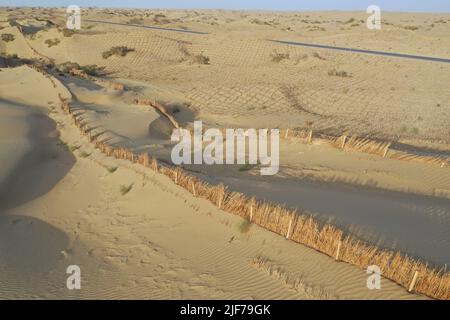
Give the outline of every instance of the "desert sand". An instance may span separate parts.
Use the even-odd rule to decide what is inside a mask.
[[[65,25],[64,9],[5,9],[1,9],[2,33],[14,34],[14,41],[0,41],[0,51],[4,52],[1,65],[11,65],[12,55],[57,66],[68,61],[102,68],[100,77],[84,79],[66,72],[53,72],[55,85],[40,73],[26,66],[0,69],[0,164],[0,298],[69,298],[332,299],[423,299],[383,277],[381,290],[366,289],[367,271],[331,258],[225,212],[176,185],[165,176],[129,162],[105,156],[84,137],[60,108],[60,93],[89,126],[109,144],[152,154],[164,163],[170,162],[172,124],[152,107],[134,104],[135,99],[149,99],[163,105],[183,127],[190,127],[194,119],[202,119],[209,127],[268,127],[297,129],[312,128],[314,133],[339,136],[343,133],[394,142],[393,148],[440,157],[444,166],[385,158],[376,155],[336,149],[317,138],[308,144],[281,139],[280,172],[274,177],[259,177],[258,167],[243,171],[241,166],[185,166],[185,170],[213,184],[225,183],[229,188],[265,200],[308,211],[322,221],[329,222],[373,244],[400,251],[440,267],[450,263],[450,229],[449,112],[450,65],[280,45],[267,40],[300,40],[307,42],[450,58],[448,38],[450,15],[387,13],[382,31],[368,37],[361,12],[289,13],[163,10],[84,10],[82,30],[66,37],[54,24]],[[81,265],[82,291],[70,291],[65,287],[67,265]],[[87,21],[104,21],[201,31],[208,34],[191,34]],[[102,53],[116,45],[134,49],[123,56],[102,57]],[[125,85],[126,90],[115,90],[110,83]],[[345,71],[345,76],[335,76],[330,70]],[[10,23],[11,19],[21,24],[21,30]]]
[[[85,139],[81,138],[78,131],[58,108],[50,109],[56,102],[56,95],[41,95],[54,89],[40,73],[25,67],[2,70],[1,87],[8,87],[7,95],[2,103],[2,118],[16,129],[2,133],[2,161],[14,163],[2,176],[17,170],[15,184],[8,189],[8,199],[2,199],[1,231],[1,298],[190,298],[257,299],[386,298],[412,299],[419,297],[383,278],[383,290],[367,290],[365,271],[344,263],[338,263],[323,255],[255,226],[244,232],[239,227],[241,219],[221,211],[205,201],[195,198],[160,174],[151,175],[137,166],[103,156]],[[65,288],[66,268],[72,264],[80,265],[82,272],[82,290],[74,293]],[[33,115],[43,119],[42,123],[30,122],[19,112],[23,109],[38,108]],[[16,138],[28,143],[26,148],[9,147],[5,141]],[[134,185],[128,194],[121,196],[120,185]],[[38,132],[43,140],[28,136],[30,131]],[[72,154],[66,147],[75,145],[80,148]],[[60,172],[57,183],[46,180],[55,176]],[[17,112],[4,113],[4,105]],[[24,96],[26,89],[32,87],[33,91]],[[33,166],[23,160],[31,157]],[[107,168],[118,168],[114,173],[109,172]],[[89,157],[82,157],[82,152],[90,153]],[[40,149],[39,158],[34,149]],[[52,135],[57,130],[61,135]]]

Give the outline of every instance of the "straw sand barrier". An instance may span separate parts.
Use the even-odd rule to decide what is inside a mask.
[[[450,273],[444,268],[438,269],[430,266],[426,263],[412,258],[402,253],[386,249],[382,249],[364,242],[329,224],[323,224],[308,214],[265,201],[258,201],[238,192],[230,192],[224,184],[212,185],[192,175],[188,174],[179,166],[160,165],[157,159],[153,158],[146,152],[137,154],[125,148],[116,148],[99,139],[101,133],[93,135],[93,130],[84,123],[82,118],[72,111],[69,101],[59,94],[61,108],[73,121],[74,125],[78,127],[82,135],[86,137],[105,155],[139,164],[155,172],[163,174],[195,196],[209,201],[222,210],[239,216],[253,223],[282,236],[289,240],[302,244],[327,255],[338,261],[345,262],[365,269],[371,265],[378,265],[383,276],[406,288],[410,292],[414,292],[438,299],[450,299]],[[55,85],[55,81],[44,68],[37,68]]]
[[[450,274],[444,269],[438,270],[430,267],[425,263],[411,258],[401,253],[378,248],[363,242],[350,235],[345,235],[343,231],[329,224],[322,224],[312,217],[304,213],[267,202],[255,200],[237,192],[231,192],[222,184],[215,186],[186,173],[181,167],[177,166],[172,167],[159,165],[157,159],[152,158],[147,152],[136,154],[125,148],[115,148],[99,140],[97,135],[92,135],[89,129],[71,110],[69,102],[60,96],[61,107],[64,112],[71,116],[75,124],[86,137],[103,153],[114,158],[126,160],[142,165],[156,172],[164,174],[176,184],[184,188],[196,197],[204,198],[223,210],[241,217],[268,230],[281,235],[292,241],[308,246],[337,260],[349,263],[362,268],[366,268],[370,265],[376,265],[380,267],[383,276],[414,292],[420,293],[436,299],[450,299]]]
[[[174,127],[176,129],[180,128],[179,124],[173,116],[168,113],[164,106],[163,106],[159,104],[155,102],[157,101],[152,101],[148,99],[143,99],[139,98],[134,100],[134,103],[138,105],[145,105],[153,107],[166,117],[171,123]]]
[[[390,150],[391,142],[383,141],[377,141],[369,138],[350,136],[344,133],[342,136],[335,136],[321,135],[315,138],[325,142],[331,146],[346,151],[356,151],[376,155],[385,158],[407,161],[411,161],[440,166],[441,167],[450,167],[450,158],[445,158],[439,157],[418,155],[405,152]],[[311,143],[313,139],[313,130],[303,130],[291,129],[284,129],[280,136],[285,139],[295,142],[306,143]]]

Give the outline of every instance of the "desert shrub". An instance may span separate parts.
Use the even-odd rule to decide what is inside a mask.
[[[75,31],[70,29],[64,28],[63,27],[62,32],[63,36],[66,37],[71,37],[74,33],[75,35]]]
[[[104,69],[104,67],[99,67],[96,65],[85,65],[87,66],[82,66],[78,69],[89,75],[93,76],[97,76],[101,75]]]
[[[17,67],[23,65],[24,62],[22,61],[16,53],[12,54],[7,54],[3,52],[1,53],[0,54],[0,59],[2,59],[5,64],[10,67]]]
[[[126,56],[127,53],[130,52],[134,51],[134,49],[129,48],[125,46],[115,46],[108,50],[103,52],[102,55],[103,59],[106,59],[114,55],[117,56],[122,56],[120,57]]]
[[[268,22],[257,19],[252,19],[250,22],[250,23],[260,25],[270,25],[270,23],[268,23]]]
[[[244,172],[244,171],[248,171],[255,167],[257,165],[247,163],[239,167],[239,171]]]
[[[70,62],[69,61],[67,62],[62,63],[57,66],[58,71],[65,73],[66,73],[72,70],[73,69],[79,70],[80,69],[80,65],[78,63]]]
[[[290,58],[290,57],[289,53],[280,53],[275,50],[274,51],[271,55],[272,61],[277,63]]]
[[[335,76],[347,78],[347,77],[351,77],[351,75],[345,71],[341,70],[339,71],[335,69],[331,69],[333,70],[329,70],[328,73],[329,76]]]
[[[69,148],[70,151],[73,152],[79,149],[81,147],[77,145],[70,145]]]
[[[320,53],[315,52],[313,53],[313,57],[314,57],[321,60],[327,60],[318,54]]]
[[[350,19],[343,23],[345,24],[349,24],[355,22],[355,19],[354,18],[350,18]]]
[[[60,42],[60,40],[55,38],[56,39],[49,39],[45,40],[45,42],[44,43],[48,45],[49,48],[53,46],[55,46],[59,44]]]
[[[104,70],[104,67],[99,67],[96,65],[91,65],[81,66],[77,63],[73,62],[65,62],[57,66],[57,70],[60,72],[67,73],[71,71],[72,70],[79,70],[84,72],[89,75],[93,76],[97,76],[101,75],[103,70]]]
[[[166,15],[162,14],[155,14],[153,18],[153,22],[156,24],[167,24],[171,22],[170,20],[166,18]]]
[[[325,31],[327,30],[323,27],[320,27],[316,25],[312,26],[308,26],[307,29],[310,31]]]
[[[5,33],[1,35],[1,39],[6,42],[10,42],[15,40],[15,38],[13,34]]]
[[[0,58],[7,59],[20,59],[18,55],[16,53],[12,54],[7,54],[3,52],[1,53],[0,54]]]
[[[195,55],[193,58],[193,60],[195,63],[207,65],[210,63],[210,58],[206,56],[201,53],[202,54]]]
[[[133,185],[134,184],[131,184],[127,186],[123,185],[120,186],[120,191],[121,195],[125,195],[132,189]]]
[[[85,151],[81,151],[79,154],[80,157],[85,158],[89,157],[89,156],[92,154]]]
[[[107,171],[110,173],[113,173],[119,168],[115,166],[116,167],[107,167]]]
[[[414,31],[419,29],[419,27],[415,26],[405,26],[404,29]]]
[[[0,57],[6,65],[6,66],[11,67],[17,67],[30,62],[30,60],[22,58],[21,58],[16,54],[12,54],[0,53]]]

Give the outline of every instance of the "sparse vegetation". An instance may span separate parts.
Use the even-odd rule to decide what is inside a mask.
[[[315,26],[307,26],[308,31],[325,31],[327,30],[323,27],[319,27],[321,26],[313,25]]]
[[[269,25],[271,24],[265,21],[263,21],[259,19],[252,19],[250,22],[250,23],[260,25]]]
[[[239,171],[244,172],[244,171],[248,171],[255,167],[257,165],[247,163],[239,167]]]
[[[78,69],[80,70],[91,76],[98,76],[102,75],[104,68],[105,67],[100,67],[96,65],[85,65],[87,66],[82,66]]]
[[[13,34],[7,33],[3,33],[1,36],[2,41],[6,42],[10,42],[15,40],[15,36]]]
[[[80,147],[81,146],[74,145],[70,145],[69,148],[70,151],[73,152],[79,149]]]
[[[315,52],[313,53],[313,57],[314,57],[321,60],[327,60],[318,54],[320,53]]]
[[[9,67],[17,67],[22,65],[28,62],[28,60],[26,59],[22,59],[16,54],[10,54],[0,53],[0,58],[2,58],[5,64]]]
[[[79,153],[80,157],[85,158],[89,157],[89,156],[92,154],[85,151],[82,151]]]
[[[202,53],[197,55],[196,54],[193,58],[193,61],[196,63],[200,64],[207,65],[210,63],[210,58],[206,56]]]
[[[60,72],[67,73],[74,69],[79,70],[80,70],[80,65],[77,63],[67,61],[67,62],[62,63],[57,66],[57,70]]]
[[[332,76],[342,77],[347,78],[352,76],[347,72],[342,70],[340,70],[333,69],[328,71],[328,75],[331,76]]]
[[[354,18],[350,18],[350,19],[344,22],[344,24],[350,24],[355,22],[356,20]]]
[[[60,42],[60,40],[56,38],[54,39],[49,39],[45,40],[45,42],[43,43],[47,44],[48,47],[50,48],[50,47],[58,45]]]
[[[408,30],[415,31],[419,29],[419,27],[415,26],[404,26],[404,29]]]
[[[64,73],[68,73],[74,70],[82,71],[88,75],[93,76],[101,76],[103,72],[104,68],[105,67],[100,67],[96,65],[91,65],[81,66],[77,63],[68,61],[60,64],[55,68],[60,72]]]
[[[114,173],[118,168],[119,167],[107,167],[107,171],[110,173]]]
[[[107,59],[112,56],[115,56],[122,57],[126,56],[128,52],[130,52],[134,51],[134,49],[126,47],[127,46],[115,46],[108,50],[103,52],[102,55],[103,59]]]
[[[123,185],[120,186],[120,192],[122,196],[126,195],[131,190],[133,186],[133,183],[127,186]]]
[[[290,58],[290,57],[289,53],[281,53],[274,50],[271,54],[272,61],[278,63],[284,60],[286,60]]]

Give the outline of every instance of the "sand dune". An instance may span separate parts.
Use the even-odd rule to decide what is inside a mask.
[[[450,181],[450,174],[447,168],[410,163],[401,163],[396,160],[377,161],[377,156],[341,152],[323,145],[305,145],[290,143],[283,146],[280,157],[284,160],[278,177],[262,177],[253,173],[259,168],[243,173],[239,165],[227,166],[189,165],[185,167],[202,178],[215,184],[225,183],[230,189],[302,210],[307,210],[325,221],[330,221],[372,243],[406,252],[415,257],[441,265],[449,263],[448,249],[449,243],[449,221],[448,216],[450,205],[446,192]],[[77,80],[70,77],[59,77],[60,81],[66,85],[75,99],[74,111],[85,119],[90,127],[111,145],[129,148],[137,153],[148,151],[159,159],[169,163],[172,144],[169,138],[172,126],[163,118],[158,116],[153,108],[131,104],[133,100],[145,93],[151,94],[152,89],[142,84],[128,84],[129,91],[120,93],[92,85],[89,81]],[[174,115],[182,120],[186,115],[181,112]],[[417,239],[417,230],[420,226],[422,237]],[[435,176],[427,181],[423,176]],[[386,194],[386,190],[396,191]]]
[[[93,298],[280,298],[313,298],[419,298],[386,280],[382,282],[383,290],[367,291],[365,271],[333,260],[311,250],[290,242],[281,237],[254,226],[246,234],[239,231],[240,218],[224,213],[203,200],[194,198],[184,190],[174,185],[164,176],[141,171],[139,167],[103,156],[84,139],[61,111],[56,109],[48,115],[57,122],[61,140],[69,146],[78,145],[79,149],[73,153],[77,160],[69,172],[59,178],[58,183],[39,198],[31,199],[1,213],[2,242],[1,265],[2,298]],[[65,289],[65,269],[68,264],[79,264],[83,273],[83,289],[77,293]],[[5,77],[20,75],[25,82],[39,76],[43,78],[34,84],[37,91],[49,89],[52,84],[35,71],[22,67],[1,71]],[[57,146],[54,166],[63,165],[70,151]],[[16,89],[8,92],[10,101],[19,100],[26,85],[15,82]],[[127,195],[120,195],[120,185],[134,184]],[[34,103],[46,104],[47,97],[34,95]],[[81,151],[91,153],[88,157],[81,157]],[[118,167],[112,174],[105,168]],[[2,137],[8,139],[6,133],[2,131]],[[319,264],[322,272],[316,272]]]

